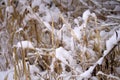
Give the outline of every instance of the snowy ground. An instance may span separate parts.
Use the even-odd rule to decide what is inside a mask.
[[[110,1],[112,0],[1,0],[0,3],[0,80],[120,80],[120,1],[118,0]]]

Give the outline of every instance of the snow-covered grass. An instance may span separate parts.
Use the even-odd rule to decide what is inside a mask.
[[[45,80],[89,80],[112,79],[119,80],[120,72],[119,74],[120,63],[119,65],[120,58],[120,43],[119,45],[120,39],[120,27],[119,18],[116,18],[117,14],[115,15],[108,13],[106,21],[101,20],[101,17],[105,17],[105,15],[102,15],[101,11],[107,11],[107,9],[103,8],[100,2],[96,0],[92,1],[76,0],[78,1],[70,0],[67,1],[63,0],[14,0],[1,0],[0,3],[0,76],[0,80]],[[79,8],[85,6],[85,10],[79,10]],[[96,9],[92,10],[93,9],[91,5],[95,5]],[[71,16],[76,12],[75,16]],[[112,19],[116,21],[110,21],[112,17]],[[116,6],[119,7],[119,5]]]

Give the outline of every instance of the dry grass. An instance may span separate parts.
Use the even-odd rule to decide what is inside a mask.
[[[87,26],[82,30],[82,39],[78,39],[78,38],[74,32],[72,27],[73,27],[68,18],[65,18],[64,15],[60,14],[58,24],[55,23],[52,15],[52,21],[48,23],[51,24],[52,31],[48,30],[41,19],[41,18],[34,14],[38,11],[37,7],[34,8],[32,12],[25,10],[26,11],[22,14],[21,14],[16,10],[16,6],[12,2],[8,2],[8,5],[13,6],[14,11],[12,14],[4,12],[5,8],[4,7],[0,8],[0,21],[5,21],[3,17],[6,17],[6,25],[1,28],[0,27],[0,31],[4,31],[6,36],[4,36],[7,40],[6,44],[8,44],[6,52],[10,55],[6,54],[4,55],[5,61],[5,65],[0,64],[0,69],[2,72],[3,68],[1,67],[5,66],[4,70],[5,70],[9,69],[11,64],[14,66],[14,80],[32,80],[31,75],[31,71],[30,67],[31,65],[35,65],[40,71],[39,72],[45,71],[47,72],[43,75],[37,72],[33,72],[35,76],[39,76],[39,79],[50,80],[64,80],[64,76],[60,75],[64,72],[62,65],[63,64],[64,64],[61,60],[57,59],[55,55],[55,49],[61,46],[66,48],[64,49],[69,50],[71,49],[65,47],[66,45],[64,41],[57,38],[55,32],[56,26],[59,26],[65,24],[67,28],[68,32],[73,39],[75,47],[73,53],[73,55],[74,53],[76,58],[76,62],[78,61],[77,65],[81,66],[83,71],[85,71],[97,61],[102,55],[102,50],[105,50],[105,43],[104,39],[100,37],[100,31],[106,29],[111,30],[103,26],[101,29],[98,25],[97,17],[94,17],[94,19],[89,19],[86,23]],[[105,57],[104,62],[100,65],[96,66],[92,75],[97,77],[99,79],[105,80],[109,79],[106,77],[109,75],[105,75],[97,74],[98,71],[101,71],[106,74],[113,74],[116,76],[120,76],[116,72],[115,68],[120,66],[119,62],[120,50],[119,43],[115,48],[111,50],[110,54],[109,54]],[[41,52],[36,49],[32,50],[28,49],[13,47],[16,43],[23,40],[27,40],[32,42],[34,43],[34,47],[37,48],[43,49]],[[76,80],[76,76],[73,75],[80,75],[81,73],[82,72],[77,72],[72,66],[68,65],[65,64],[65,71],[67,72],[71,72],[73,76],[70,76],[70,80]],[[32,18],[28,20],[26,25],[25,26],[23,22],[24,18],[29,14],[32,14],[38,18]],[[55,0],[53,0],[55,4],[59,7],[62,12],[67,11],[68,11],[68,9],[63,7]],[[89,49],[95,53],[94,57],[90,54],[92,54],[89,50]],[[8,73],[4,79],[4,80],[8,80],[8,76],[9,74]],[[23,30],[19,32],[15,32],[22,27]],[[89,25],[90,24],[94,25],[92,29]],[[53,65],[53,71],[51,71],[51,65]],[[32,53],[32,56],[29,56],[29,53]],[[86,50],[82,50],[85,46]],[[2,45],[0,45],[0,51],[1,49]],[[81,49],[80,49],[79,45],[81,45]],[[112,79],[110,80],[114,80],[114,79],[110,77]],[[4,29],[5,30],[7,31],[5,33]],[[76,16],[75,14],[72,15]],[[3,38],[1,35],[0,37]],[[5,15],[2,14],[7,14]],[[0,57],[1,59],[1,54]]]

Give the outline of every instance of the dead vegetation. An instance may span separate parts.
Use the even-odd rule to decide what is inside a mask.
[[[92,66],[96,63],[96,61],[100,59],[106,49],[106,40],[107,40],[111,37],[115,30],[118,30],[120,27],[119,21],[120,19],[115,17],[106,17],[112,15],[116,16],[120,14],[118,10],[112,10],[116,5],[119,6],[120,2],[118,1],[114,1],[118,4],[111,5],[112,8],[107,7],[103,7],[105,6],[104,2],[110,1],[108,0],[102,0],[101,2],[95,3],[98,1],[86,0],[81,0],[73,1],[75,0],[70,0],[71,2],[72,3],[68,4],[69,2],[62,0],[53,0],[49,3],[44,2],[44,0],[41,0],[42,4],[43,2],[45,6],[46,7],[50,9],[54,4],[61,12],[58,16],[58,22],[54,21],[54,16],[51,16],[52,20],[47,22],[48,21],[43,20],[45,14],[46,16],[47,14],[46,12],[42,13],[39,10],[39,6],[32,8],[32,1],[27,1],[26,4],[23,4],[16,0],[12,0],[6,3],[3,1],[0,2],[1,7],[0,8],[0,58],[3,62],[0,63],[0,71],[5,71],[12,68],[14,65],[14,69],[13,78],[16,80],[30,80],[35,79],[31,77],[39,77],[36,79],[45,80],[81,80],[81,77],[78,76],[82,74],[82,73],[86,71]],[[91,79],[95,76],[99,80],[118,80],[120,76],[120,74],[117,70],[120,66],[120,59],[119,61],[120,55],[120,46],[119,42],[109,53],[110,54],[106,55],[101,65],[96,65],[96,66],[91,74],[93,75],[87,79]],[[66,63],[56,57],[56,49],[60,47],[63,47],[67,52],[71,53],[73,60],[75,60],[75,65],[71,66],[69,58],[66,58]],[[26,40],[34,43],[34,49],[30,49],[28,48],[24,49],[23,47],[19,48],[15,46],[19,41],[24,41]],[[86,22],[83,21],[81,16],[86,9],[88,9],[93,13],[95,13],[96,17],[90,16]],[[81,37],[78,37],[78,36],[74,30],[76,26],[78,30],[82,25],[84,22],[86,26],[79,30],[81,33],[80,32]],[[12,6],[13,10],[13,12],[6,11],[7,6]],[[108,34],[106,34],[101,37],[101,31],[104,31]],[[38,70],[32,70],[31,66],[35,66]],[[10,80],[8,78],[8,73],[4,79],[6,80]],[[76,19],[79,23],[75,23],[74,19]],[[27,6],[24,11],[24,5],[28,5]],[[109,76],[111,73],[113,76]],[[63,5],[67,5],[67,7],[65,6]],[[73,45],[69,45],[69,44],[69,43]],[[93,7],[91,6],[94,5]]]

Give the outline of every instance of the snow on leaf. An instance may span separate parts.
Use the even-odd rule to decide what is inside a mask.
[[[101,65],[103,61],[104,58],[102,56],[97,62],[97,64]]]
[[[84,10],[82,17],[83,20],[86,21],[88,20],[88,18],[91,14],[91,13],[89,9],[85,11]]]
[[[26,49],[26,48],[33,49],[34,49],[34,47],[30,41],[21,41],[17,43],[16,47]]]
[[[81,77],[86,78],[86,79],[91,77],[91,73],[92,73],[95,67],[96,66],[91,66],[88,70],[81,74],[80,75]]]
[[[56,49],[56,58],[57,58],[63,62],[63,63],[67,64],[74,65],[75,61],[71,55],[70,56],[70,52],[69,52],[62,47],[60,47]]]
[[[120,30],[117,31],[113,33],[115,34],[111,35],[113,36],[109,38],[110,39],[106,41],[106,50],[104,52],[104,56],[108,54],[111,49],[118,43],[119,40],[120,42]],[[117,33],[117,34],[116,35],[116,33]]]
[[[73,30],[78,39],[81,39],[82,36],[81,35],[80,28],[79,27],[75,27],[74,30]]]
[[[106,42],[106,46],[107,50],[110,50],[113,46],[117,44],[116,36],[117,38],[116,33],[114,33],[112,37],[108,40]]]

